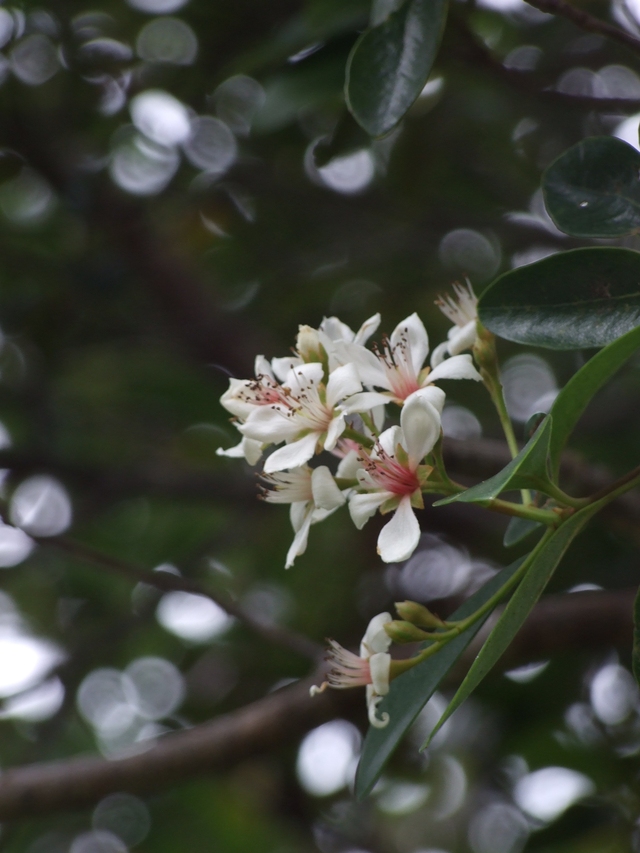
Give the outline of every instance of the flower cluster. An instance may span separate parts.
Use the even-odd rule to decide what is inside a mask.
[[[445,393],[436,383],[443,379],[481,379],[470,354],[461,354],[475,343],[475,298],[470,288],[458,285],[454,297],[440,300],[440,307],[455,324],[446,342],[435,349],[430,365],[426,364],[430,346],[426,329],[416,313],[403,320],[387,338],[369,348],[365,345],[380,325],[380,314],[373,315],[356,333],[336,317],[326,318],[317,329],[301,325],[292,356],[268,360],[262,355],[255,359],[255,379],[232,379],[220,402],[231,413],[242,440],[233,448],[217,451],[222,455],[242,458],[254,466],[264,457],[261,496],[268,502],[289,504],[294,539],[287,555],[286,568],[306,549],[310,527],[347,503],[353,523],[360,529],[375,512],[394,513],[378,537],[378,552],[385,563],[407,560],[419,542],[420,528],[413,509],[423,507],[423,491],[435,491],[433,455],[440,438]],[[399,408],[399,424],[386,425],[393,415],[389,407]],[[317,455],[325,453],[325,464],[315,465]]]

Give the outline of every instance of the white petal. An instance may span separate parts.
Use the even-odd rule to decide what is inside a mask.
[[[420,398],[430,403],[435,408],[439,415],[441,416],[446,398],[446,394],[442,389],[435,385],[428,385],[412,393],[405,401],[405,405],[411,400],[415,398]]]
[[[389,396],[380,392],[370,391],[366,391],[361,393],[357,393],[350,397],[341,407],[346,414],[365,412],[377,407],[384,405],[390,402]]]
[[[409,359],[413,367],[416,374],[420,371],[429,351],[429,347],[428,336],[424,325],[415,312],[397,325],[390,338],[391,345],[394,346],[403,339],[407,339],[409,350]]]
[[[382,405],[378,405],[373,408],[371,412],[372,417],[374,424],[378,430],[378,431],[382,431],[385,423],[386,417],[386,404]]]
[[[420,528],[410,503],[410,496],[404,496],[401,501],[392,518],[382,529],[378,538],[378,552],[383,562],[392,563],[404,561],[413,553],[419,542],[420,536]]]
[[[363,464],[358,453],[354,450],[350,450],[343,458],[338,465],[336,476],[339,478],[350,479],[354,479],[357,475],[358,470],[362,469]]]
[[[377,653],[372,655],[369,661],[373,689],[376,694],[380,696],[388,695],[389,689],[389,681],[391,656],[387,653]]]
[[[357,344],[364,345],[371,336],[378,328],[381,321],[381,317],[380,313],[377,313],[366,320],[355,335],[354,342]]]
[[[301,466],[314,456],[318,435],[317,433],[311,433],[296,441],[288,444],[272,453],[265,461],[264,468],[264,473],[271,473]]]
[[[456,355],[444,361],[439,365],[429,374],[428,379],[430,383],[438,381],[442,379],[469,379],[481,381],[481,377],[474,365],[470,355],[466,354],[462,355]]]
[[[257,355],[254,364],[254,374],[257,378],[262,375],[274,379],[274,376],[272,368],[267,359],[262,355]]]
[[[342,364],[352,363],[356,366],[359,377],[363,384],[367,386],[376,386],[387,387],[388,383],[384,369],[380,361],[374,353],[359,344],[349,344],[341,342],[335,342],[335,354]]]
[[[403,437],[403,445],[409,457],[409,468],[414,471],[426,455],[432,450],[440,435],[441,427],[441,421],[438,411],[426,400],[415,395],[406,402],[401,412],[401,425]]]
[[[221,405],[234,416],[243,420],[247,418],[256,407],[254,403],[249,402],[239,398],[242,393],[249,390],[254,383],[249,380],[239,380],[234,378],[230,378],[229,383],[229,387],[220,398]]]
[[[271,359],[271,367],[274,375],[280,382],[284,382],[289,372],[303,363],[300,358],[293,356],[286,356],[288,357],[276,358]]]
[[[325,317],[320,325],[319,330],[324,333],[332,342],[337,341],[341,341],[349,343],[353,341],[355,336],[353,331],[344,322],[340,321],[336,316],[327,318]]]
[[[392,493],[382,490],[381,491],[369,493],[357,493],[351,496],[349,503],[349,510],[351,518],[357,529],[361,529],[372,515],[373,516],[381,505],[387,500],[393,496]]]
[[[449,347],[449,353],[453,356],[473,347],[477,336],[477,321],[474,319],[459,329],[455,328],[454,334],[450,336]]]
[[[433,369],[443,362],[449,353],[449,340],[443,342],[436,346],[432,353],[430,362]]]
[[[381,433],[378,440],[380,445],[387,456],[391,456],[395,455],[397,445],[401,440],[402,434],[401,427],[394,425]],[[375,451],[372,455],[376,456]]]
[[[391,613],[383,612],[372,618],[369,623],[361,644],[360,651],[360,657],[367,659],[373,654],[383,652],[387,652],[391,644],[391,639],[384,629],[384,626],[392,621]]]
[[[285,568],[290,568],[293,564],[296,557],[304,553],[307,547],[308,537],[312,516],[311,507],[306,514],[300,527],[296,533],[293,541],[288,551],[286,559]]]
[[[307,519],[307,516],[311,515],[313,511],[312,501],[299,501],[291,503],[289,515],[292,528],[296,534],[302,527]]]
[[[341,414],[337,417],[332,419],[332,420],[327,431],[327,435],[324,444],[324,448],[329,451],[333,450],[335,448],[337,441],[344,431],[346,426],[344,414]]]
[[[300,430],[300,424],[296,419],[290,416],[290,410],[277,404],[255,407],[245,422],[236,426],[243,435],[263,443],[279,443],[293,438]]]
[[[262,454],[262,443],[249,438],[243,437],[240,443],[233,447],[227,449],[217,448],[216,454],[220,456],[224,456],[232,458],[244,458],[251,465],[256,465]]]
[[[356,367],[352,364],[345,364],[332,372],[329,377],[326,390],[327,405],[332,409],[340,401],[361,391],[362,387]]]
[[[316,361],[309,363],[303,363],[295,367],[288,373],[284,384],[293,391],[296,396],[302,391],[307,392],[309,384],[316,387],[322,382],[324,373],[322,365]]]
[[[321,466],[314,469],[311,478],[313,498],[316,507],[326,510],[332,510],[344,504],[346,500],[344,496],[336,484],[332,474],[326,466]]]

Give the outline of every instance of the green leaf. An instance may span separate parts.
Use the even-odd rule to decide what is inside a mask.
[[[362,799],[370,792],[388,760],[404,734],[447,674],[475,636],[487,617],[485,617],[446,645],[433,657],[427,659],[393,681],[389,693],[380,704],[379,710],[390,714],[390,723],[384,729],[370,728],[365,739],[356,777],[355,790],[358,798]],[[511,577],[523,562],[521,558],[492,578],[457,609],[449,618],[453,620],[462,619],[470,615],[493,596]]]
[[[494,476],[464,491],[435,502],[434,507],[457,502],[485,503],[495,498],[502,492],[509,490],[532,488],[544,492],[549,481],[547,462],[552,425],[551,416],[547,416],[534,435],[520,452],[504,469]]]
[[[527,518],[512,517],[506,529],[503,539],[503,545],[506,547],[512,547],[525,539],[536,530],[543,530],[544,526],[539,522]]]
[[[345,93],[348,106],[357,121],[372,136],[380,136],[390,131],[404,116],[424,88],[436,57],[446,20],[448,0],[406,0],[398,10],[391,13],[379,24],[365,31],[355,44],[348,60]]]
[[[565,152],[548,167],[542,178],[542,188],[547,209],[558,229],[577,237],[615,237],[636,233],[640,227],[640,152],[622,140],[610,136],[586,138]]]
[[[535,555],[522,580],[506,606],[496,625],[480,651],[461,685],[438,723],[423,746],[427,747],[439,729],[453,713],[468,697],[500,658],[522,625],[543,591],[565,553],[573,540],[595,513],[600,509],[600,505],[592,505],[578,512],[538,544],[532,553]]]
[[[565,350],[604,346],[640,324],[640,253],[626,249],[608,248],[585,248],[559,253],[503,274],[484,291],[479,301],[479,318],[486,327],[500,337],[521,343],[561,350]]]
[[[557,478],[561,454],[568,438],[585,409],[597,391],[605,384],[640,347],[640,327],[637,327],[607,346],[589,360],[568,382],[556,398],[550,412],[552,419],[552,427],[549,448],[550,471],[553,478]]]
[[[632,661],[632,670],[637,683],[640,685],[640,588],[634,602],[634,627],[633,638]]]

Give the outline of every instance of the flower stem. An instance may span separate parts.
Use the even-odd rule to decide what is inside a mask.
[[[347,426],[341,435],[346,438],[350,438],[358,443],[362,446],[367,448],[371,448],[375,445],[375,441],[362,433],[349,426]]]
[[[374,436],[379,436],[379,431],[376,427],[372,417],[369,413],[361,412],[359,414],[362,421],[372,434]]]

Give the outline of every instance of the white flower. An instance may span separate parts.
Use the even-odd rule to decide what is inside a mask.
[[[376,616],[371,620],[361,643],[359,656],[347,650],[338,643],[331,639],[327,659],[331,666],[325,682],[319,687],[313,686],[310,691],[311,696],[323,691],[328,687],[343,689],[366,685],[368,713],[370,724],[377,728],[384,728],[389,723],[389,715],[385,712],[381,717],[377,717],[377,707],[381,700],[389,691],[391,660],[388,650],[391,644],[391,639],[384,630],[384,626],[392,621],[391,614],[385,612]]]
[[[442,364],[446,356],[457,356],[465,350],[470,349],[474,346],[477,335],[477,299],[473,291],[471,284],[467,279],[466,286],[459,283],[454,283],[453,288],[455,296],[447,295],[440,297],[436,303],[444,315],[454,324],[448,332],[448,339],[434,349],[431,360],[432,367],[437,369],[438,365]]]
[[[327,360],[330,371],[349,362],[350,358],[342,358],[343,351],[342,344],[352,344],[363,346],[369,338],[377,329],[381,319],[380,314],[375,314],[364,322],[357,333],[336,317],[324,318],[318,329],[305,325],[300,325],[296,342],[296,352],[299,358],[297,363]],[[278,360],[278,364],[271,363],[280,370],[279,362],[284,360]]]
[[[325,385],[323,381],[324,373],[323,367],[318,361],[300,365],[290,370],[283,385],[278,387],[279,399],[268,405],[255,406],[244,422],[237,426],[243,435],[265,445],[286,442],[285,446],[277,450],[267,458],[264,467],[266,474],[302,466],[320,449],[332,450],[346,426],[341,401],[361,390],[362,386],[354,365],[346,365],[333,371]]]
[[[428,366],[423,366],[429,351],[428,335],[420,318],[415,312],[399,324],[389,338],[384,340],[382,349],[372,352],[361,346],[350,344],[343,345],[343,357],[349,357],[356,366],[362,383],[372,388],[386,389],[382,392],[368,391],[353,396],[346,407],[347,412],[363,411],[392,400],[402,406],[412,395],[443,379],[466,379],[481,380],[480,374],[476,370],[469,355],[458,355],[447,360],[433,370]]]
[[[421,485],[431,469],[422,466],[424,458],[432,450],[440,435],[441,426],[439,412],[424,396],[415,395],[405,403],[401,413],[401,427],[395,426],[382,433],[377,446],[369,456],[362,452],[366,466],[357,473],[362,491],[352,495],[349,502],[350,515],[357,528],[361,529],[370,517],[379,509],[383,512],[395,510],[393,517],[381,530],[378,540],[378,552],[384,562],[399,562],[408,558],[416,548],[420,537],[420,528],[412,507],[423,507]]]
[[[285,568],[289,568],[293,565],[295,558],[306,551],[310,526],[324,519],[347,501],[339,488],[326,465],[312,469],[305,465],[290,471],[263,476],[264,486],[261,491],[262,499],[274,503],[291,503],[290,518],[294,533],[294,539],[287,554]]]

